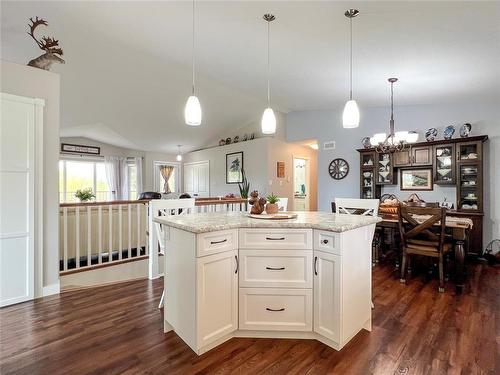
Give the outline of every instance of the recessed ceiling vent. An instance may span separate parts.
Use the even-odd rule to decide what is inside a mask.
[[[326,150],[334,150],[335,148],[335,141],[327,141],[329,142],[324,142],[323,149]]]

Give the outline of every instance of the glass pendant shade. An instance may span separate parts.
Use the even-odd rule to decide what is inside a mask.
[[[407,142],[410,143],[416,143],[418,141],[418,137],[419,137],[418,133],[414,131],[409,131],[407,137]]]
[[[201,125],[202,113],[200,104],[199,100],[196,96],[192,95],[188,99],[186,103],[184,114],[185,114],[185,124],[192,126],[197,126]]]
[[[261,128],[263,134],[274,134],[276,131],[276,118],[274,112],[272,108],[269,107],[265,109],[265,110],[262,117]]]
[[[369,139],[372,146],[375,146],[379,144],[384,142],[387,136],[386,133],[378,133]]]
[[[358,106],[356,102],[357,101],[350,99],[352,100],[347,101],[347,102],[344,108],[343,115],[343,127],[346,128],[355,128],[359,126],[360,115]]]
[[[182,156],[183,155],[179,154],[176,156],[176,160],[180,162],[181,160],[182,162]]]

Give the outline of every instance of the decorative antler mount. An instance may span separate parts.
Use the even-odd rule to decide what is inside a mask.
[[[30,35],[35,41],[39,48],[46,52],[44,54],[30,61],[27,65],[31,66],[46,70],[49,70],[52,64],[56,62],[64,64],[66,62],[58,56],[63,56],[63,50],[59,46],[59,41],[54,38],[50,37],[43,36],[41,39],[37,39],[34,33],[37,28],[41,25],[48,26],[47,21],[36,16],[34,21],[32,17],[30,20],[28,35]]]

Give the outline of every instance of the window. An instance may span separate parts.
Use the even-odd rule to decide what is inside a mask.
[[[96,201],[105,201],[109,199],[110,193],[106,177],[105,165],[103,161],[78,160],[59,160],[59,181],[60,203],[78,202],[79,200],[75,196],[76,191],[82,189],[91,188],[96,196]]]
[[[132,200],[136,200],[138,196],[137,187],[137,167],[134,161],[128,161],[127,164],[128,179],[129,189],[129,199]]]
[[[168,181],[168,186],[171,193],[180,193],[180,163],[174,163],[155,161],[154,164],[154,182],[155,190],[161,193],[165,193],[164,182],[164,178],[160,169],[165,166],[173,168],[170,177]]]

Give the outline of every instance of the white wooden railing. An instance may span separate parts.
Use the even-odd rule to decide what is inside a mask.
[[[63,275],[66,271],[83,270],[141,257],[146,257],[149,253],[146,233],[147,225],[147,201],[113,201],[111,202],[100,202],[65,204],[60,204],[60,270]]]
[[[149,257],[149,278],[159,277],[158,264],[159,248],[157,238],[153,233],[154,238],[149,239],[151,224],[148,214],[149,200],[137,200],[135,201],[120,201],[60,204],[60,244],[59,248],[60,270],[61,275],[77,272]],[[194,212],[246,211],[248,202],[244,199],[232,199],[204,198],[196,200]],[[150,244],[154,244],[154,251],[149,252]]]

